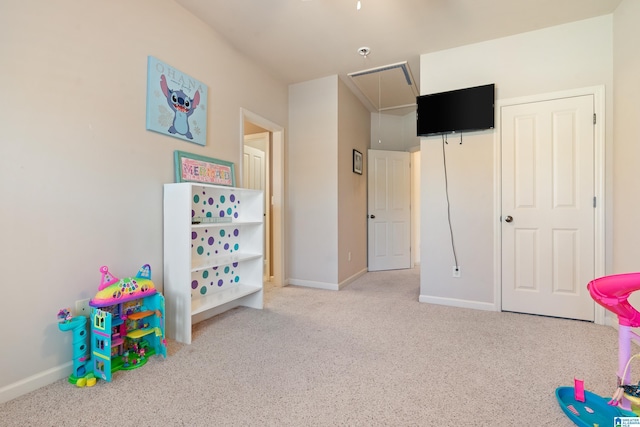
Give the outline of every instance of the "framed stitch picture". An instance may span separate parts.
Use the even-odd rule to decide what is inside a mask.
[[[353,172],[362,175],[363,171],[363,160],[362,153],[357,150],[353,149]]]
[[[147,83],[146,129],[154,131],[204,146],[206,145],[207,117],[207,86],[201,82],[164,63],[149,55],[148,60]]]
[[[235,186],[235,174],[234,163],[176,150],[174,153],[175,182],[194,182],[219,185],[228,186]]]

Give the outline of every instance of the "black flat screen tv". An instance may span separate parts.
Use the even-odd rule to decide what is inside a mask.
[[[494,127],[494,116],[495,84],[467,88],[445,92],[417,96],[417,136],[428,136],[455,132],[472,131],[490,129]]]

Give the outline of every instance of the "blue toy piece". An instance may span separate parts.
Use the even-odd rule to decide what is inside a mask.
[[[95,377],[91,369],[91,360],[89,354],[89,348],[87,344],[87,331],[86,327],[87,319],[85,316],[72,317],[68,309],[62,309],[58,314],[59,322],[58,326],[61,331],[67,331],[71,330],[73,333],[73,373],[68,377],[69,382],[80,387],[95,385],[96,381]]]
[[[608,405],[609,400],[601,397],[589,391],[584,390],[584,402],[576,400],[576,396],[574,387],[558,387],[555,392],[559,404],[561,408],[570,419],[577,425],[581,427],[591,427],[598,425],[603,427],[613,425],[614,418],[619,417],[637,417],[634,413],[626,411],[617,406]]]

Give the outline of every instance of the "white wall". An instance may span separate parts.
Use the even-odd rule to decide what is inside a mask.
[[[452,278],[453,259],[447,219],[444,185],[442,142],[440,137],[423,138],[421,142],[422,197],[421,208],[421,301],[490,309],[494,309],[494,265],[493,248],[494,226],[498,220],[494,216],[494,131],[485,131],[464,134],[464,143],[459,146],[459,136],[449,138],[446,154],[455,245],[462,270],[462,278]],[[437,92],[490,83],[496,83],[497,99],[503,99],[605,84],[606,96],[607,122],[612,124],[612,15],[600,17],[453,49],[421,55],[421,94]],[[612,131],[608,128],[606,140],[607,150],[611,150]]]
[[[369,142],[369,112],[338,77],[334,75],[312,81],[291,85],[289,89],[289,208],[290,229],[296,231],[289,234],[290,273],[289,284],[337,290],[366,271],[366,173],[359,175],[352,173],[352,150],[357,149],[362,152],[366,163],[366,149]]]
[[[338,199],[337,195],[338,189],[338,77],[336,75],[289,86],[289,141],[288,154],[289,210],[288,219],[292,232],[288,233],[289,248],[289,283],[300,285],[332,288],[337,287],[338,279]]]
[[[382,113],[371,113],[371,137],[370,148],[376,150],[399,151],[408,151],[412,148],[418,147],[420,143],[419,139],[416,135],[416,111],[402,116]]]
[[[376,150],[405,151],[403,137],[403,124],[401,116],[379,113],[371,113],[371,129],[370,148]]]
[[[402,120],[403,137],[404,145],[407,150],[418,149],[420,145],[420,139],[417,135],[416,110],[410,113],[405,115]]]
[[[640,252],[637,247],[640,240],[640,228],[637,223],[640,216],[640,198],[637,193],[640,186],[640,175],[638,171],[638,161],[640,157],[640,56],[638,52],[640,44],[640,3],[636,0],[624,0],[614,13],[614,106],[615,110],[614,131],[615,147],[613,151],[613,178],[615,189],[613,196],[614,203],[613,220],[614,248],[613,273],[635,272],[640,271]],[[640,300],[639,296],[635,294],[636,300]]]
[[[640,156],[640,57],[637,52],[640,41],[640,3],[636,0],[624,0],[614,13],[614,97],[615,119],[614,123],[613,178],[614,185],[613,200],[613,268],[611,273],[640,272],[640,258],[638,254],[638,243],[640,239],[640,228],[637,223],[640,216],[640,199],[637,192],[640,187],[640,176],[638,172],[638,160]],[[634,292],[629,299],[635,307],[640,307],[640,292]],[[616,316],[611,316],[613,323],[617,322]]]
[[[338,284],[343,286],[367,271],[367,150],[370,139],[370,113],[342,80],[339,79],[338,92],[338,210]],[[362,176],[353,172],[353,149],[358,150],[363,156],[363,171]]]
[[[60,308],[73,307],[76,300],[92,297],[98,290],[100,265],[107,265],[116,276],[132,276],[143,263],[151,264],[154,282],[162,291],[162,183],[173,182],[173,150],[182,150],[239,163],[242,146],[240,111],[241,106],[285,127],[287,123],[287,86],[275,80],[224,42],[202,22],[171,0],[155,0],[92,2],[31,0],[4,0],[0,17],[0,65],[4,84],[0,115],[3,125],[0,142],[0,269],[2,273],[0,307],[0,402],[71,373],[71,334],[58,331],[55,317]],[[145,130],[147,55],[154,56],[209,86],[207,147],[203,147]]]

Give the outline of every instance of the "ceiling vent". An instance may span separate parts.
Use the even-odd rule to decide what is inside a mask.
[[[399,63],[393,64],[369,69],[347,74],[351,81],[358,89],[369,104],[370,110],[387,114],[404,115],[415,110],[416,97],[420,94],[407,61]]]

